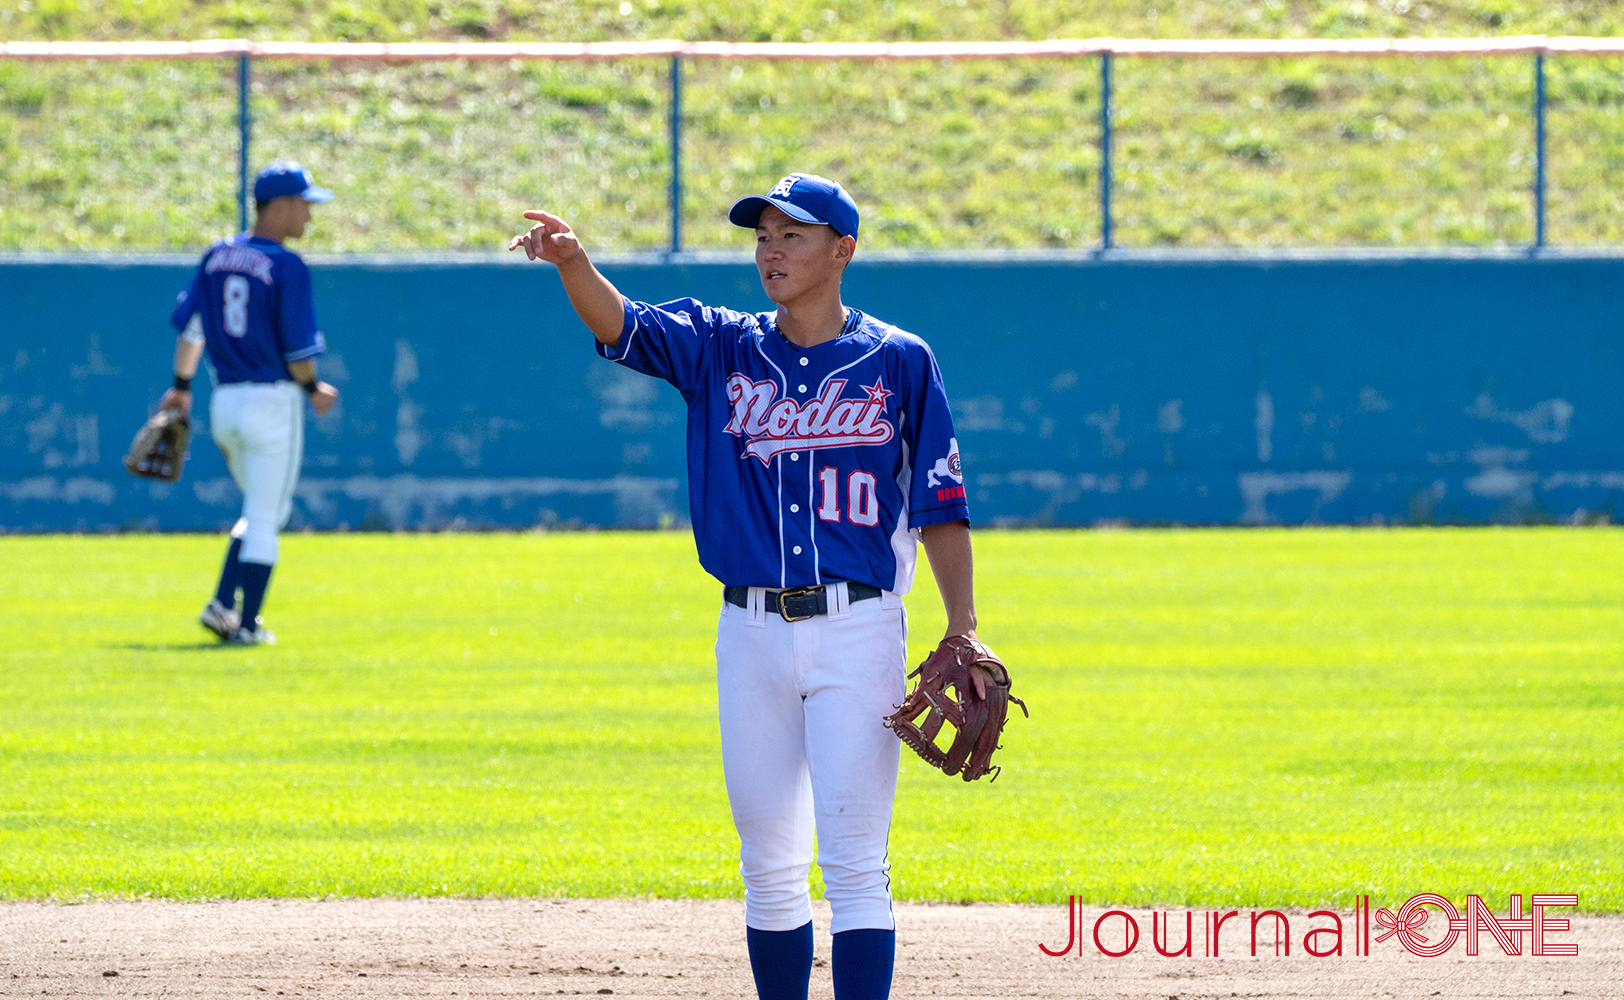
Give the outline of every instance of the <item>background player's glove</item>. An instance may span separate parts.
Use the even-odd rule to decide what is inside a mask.
[[[189,419],[183,410],[166,406],[159,409],[137,432],[123,461],[124,467],[134,475],[172,482],[179,480],[190,437]]]
[[[1024,701],[1010,694],[1010,679],[1006,667],[990,648],[978,640],[963,635],[947,637],[910,676],[919,676],[919,683],[896,712],[886,718],[884,724],[923,759],[950,775],[959,774],[968,782],[991,772],[995,780],[999,769],[990,764],[1006,719],[1007,705],[1012,701],[1029,717]],[[945,750],[935,741],[945,723],[952,728],[952,744]]]

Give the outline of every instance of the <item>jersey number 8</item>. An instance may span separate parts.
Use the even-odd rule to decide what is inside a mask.
[[[248,307],[250,292],[248,281],[244,275],[231,274],[226,277],[223,287],[223,325],[226,333],[234,337],[244,337],[248,329]]]

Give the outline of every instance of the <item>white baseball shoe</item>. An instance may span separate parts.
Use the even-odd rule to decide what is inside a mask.
[[[238,626],[230,635],[226,642],[235,645],[274,645],[276,641],[276,635],[263,627],[262,619],[256,618],[254,627]]]
[[[229,640],[231,636],[241,625],[240,616],[236,610],[225,606],[216,598],[210,600],[200,614],[198,619],[201,625],[222,640]]]

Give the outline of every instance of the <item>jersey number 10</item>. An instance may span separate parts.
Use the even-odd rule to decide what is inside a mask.
[[[224,281],[222,293],[223,309],[223,325],[226,333],[234,337],[244,337],[248,329],[248,307],[250,290],[247,278],[239,274],[229,274]]]
[[[879,522],[879,508],[876,489],[876,477],[872,474],[861,470],[850,473],[847,482],[848,513],[847,518],[851,523],[863,526],[876,526]],[[840,475],[839,470],[833,467],[826,467],[818,473],[822,492],[822,501],[817,512],[822,521],[838,522],[842,519],[838,496]]]

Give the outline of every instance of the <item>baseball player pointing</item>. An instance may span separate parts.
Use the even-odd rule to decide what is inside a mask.
[[[274,636],[262,626],[259,613],[278,553],[278,532],[288,519],[302,457],[305,395],[318,415],[327,413],[338,399],[336,388],[316,378],[316,358],[326,347],[315,318],[309,271],[301,259],[282,244],[303,234],[310,217],[309,203],[330,201],[333,193],[315,186],[308,171],[295,162],[275,161],[258,174],[255,184],[256,217],[252,231],[227,238],[206,250],[189,286],[180,296],[170,320],[181,332],[175,351],[175,381],[160,405],[190,411],[190,384],[206,347],[218,383],[210,397],[210,429],[243,495],[242,515],[234,526],[215,596],[204,608],[198,620],[224,641],[247,645],[274,642]]]
[[[775,312],[750,314],[682,299],[656,306],[626,299],[594,266],[576,235],[561,218],[540,210],[523,213],[536,224],[508,247],[556,265],[569,299],[607,359],[674,384],[688,404],[690,508],[700,562],[725,585],[716,646],[721,736],[727,792],[741,844],[748,950],[761,1000],[805,1000],[814,955],[808,877],[815,835],[833,923],[832,975],[836,1000],[878,1000],[889,995],[896,941],[886,853],[901,743],[881,722],[905,696],[906,619],[902,599],[913,583],[917,541],[923,541],[948,614],[948,635],[975,636],[968,509],[949,407],[936,361],[923,340],[843,304],[839,285],[855,251],[860,216],[849,194],[836,182],[797,172],[782,179],[767,195],[739,200],[728,218],[756,234],[755,266]]]

